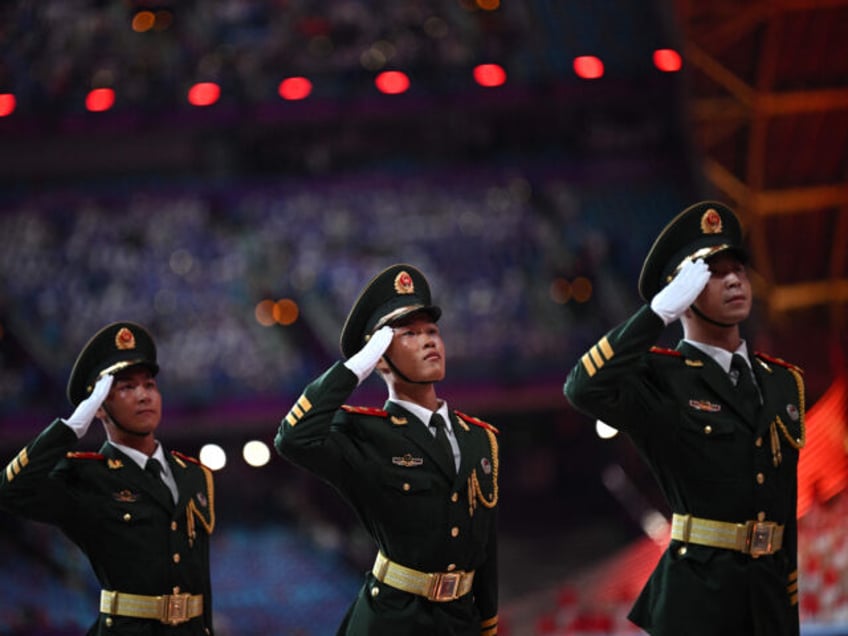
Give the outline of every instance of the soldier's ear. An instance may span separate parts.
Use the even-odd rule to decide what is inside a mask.
[[[384,357],[381,357],[376,366],[377,371],[384,377],[391,373],[391,369]]]

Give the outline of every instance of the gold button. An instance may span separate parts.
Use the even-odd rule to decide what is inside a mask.
[[[713,429],[712,428],[710,425],[706,425],[704,428],[704,432],[706,435],[710,435],[711,434]]]
[[[409,483],[404,483],[402,487],[403,490],[405,491],[409,491],[411,487]]]
[[[172,557],[173,562],[175,563],[179,563],[181,558],[179,553],[174,553]]]
[[[132,520],[132,515],[129,513],[125,513],[123,516],[123,521],[128,522]]]
[[[687,548],[686,546],[682,546],[678,548],[677,552],[679,556],[684,556],[687,552]]]
[[[451,502],[455,503],[459,500],[459,496],[457,492],[454,492],[451,496]]]
[[[375,586],[371,589],[371,593],[372,597],[376,597],[379,595],[380,591],[378,587],[376,586]]]
[[[455,538],[459,535],[460,531],[458,527],[454,526],[455,527],[452,527],[450,532],[451,536]]]
[[[176,531],[178,529],[178,525],[176,521],[172,521],[170,527],[172,531]]]
[[[756,478],[757,483],[761,485],[762,484],[764,483],[765,479],[765,477],[763,473],[757,473]]]
[[[113,623],[113,621],[111,617],[107,617],[104,622],[105,622],[106,627],[111,627]]]
[[[759,448],[760,446],[761,448],[763,444],[763,440],[762,437],[758,437],[755,441],[755,446]]]
[[[446,569],[449,572],[454,571],[456,568],[456,564],[452,563],[448,565]]]
[[[758,521],[760,522],[765,521],[766,517],[766,513],[764,511],[760,511],[757,516]]]

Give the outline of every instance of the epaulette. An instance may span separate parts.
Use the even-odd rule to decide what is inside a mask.
[[[766,361],[803,374],[803,369],[799,367],[780,358],[774,357],[759,351],[755,351],[754,355]]]
[[[98,460],[102,460],[106,457],[104,455],[98,452],[66,452],[66,458],[71,459],[81,459]]]
[[[178,451],[170,450],[171,454],[175,457],[184,461],[187,461],[198,465],[202,465],[199,459],[186,455]]]
[[[652,346],[649,351],[652,353],[662,355],[677,357],[683,357],[683,354],[681,352],[674,349],[664,348],[665,347]]]
[[[388,413],[386,410],[374,407],[362,407],[358,406],[342,405],[342,410],[351,413],[373,416],[380,417],[387,417]]]
[[[492,425],[475,417],[468,415],[458,411],[454,411],[457,416],[464,421],[471,424],[481,427],[494,433],[499,435],[499,430]]]

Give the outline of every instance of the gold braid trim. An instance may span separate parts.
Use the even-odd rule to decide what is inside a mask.
[[[794,368],[788,367],[788,369],[792,374],[795,379],[798,390],[799,400],[799,409],[801,436],[800,439],[795,439],[789,432],[779,416],[777,416],[776,421],[783,434],[793,448],[799,450],[805,446],[806,442],[805,411],[805,392],[803,380],[800,371]]]
[[[189,502],[186,508],[187,522],[187,530],[190,538],[193,540],[196,535],[194,527],[194,518],[198,518],[209,536],[213,533],[215,522],[214,495],[214,485],[211,470],[202,464],[198,464],[202,470],[206,480],[208,500],[209,516],[209,520],[206,519],[197,507],[193,498]]]
[[[472,472],[469,482],[469,503],[472,507],[478,500],[487,508],[492,509],[498,504],[498,473],[499,469],[498,448],[497,440],[495,435],[490,429],[484,429],[489,439],[491,451],[493,468],[493,491],[491,499],[487,499],[481,488],[477,476],[476,467]]]

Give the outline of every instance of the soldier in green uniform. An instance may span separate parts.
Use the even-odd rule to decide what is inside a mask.
[[[132,322],[118,322],[102,328],[85,346],[72,369],[67,394],[75,410],[69,418],[55,420],[8,464],[0,477],[0,508],[29,519],[56,525],[86,554],[102,588],[97,619],[88,635],[202,636],[213,634],[209,561],[209,538],[215,523],[212,473],[195,460],[175,452],[166,453],[154,436],[161,420],[161,397],[155,377],[158,371],[155,342],[144,328]],[[97,453],[73,451],[96,417],[104,424],[108,440]]]
[[[445,376],[445,349],[436,323],[442,310],[432,304],[428,282],[420,271],[410,265],[396,264],[381,272],[367,285],[349,313],[341,335],[341,350],[346,360],[335,363],[307,387],[281,423],[275,442],[278,453],[330,483],[353,508],[377,546],[376,560],[358,596],[346,614],[337,633],[354,636],[494,636],[497,632],[498,596],[496,522],[498,495],[498,448],[495,427],[449,408],[436,394],[435,384]],[[382,409],[344,405],[351,393],[376,368],[388,386],[388,400]]]
[[[670,543],[628,617],[654,636],[786,636],[799,635],[796,502],[798,455],[805,442],[803,381],[799,369],[778,359],[751,351],[740,335],[740,323],[749,316],[752,300],[740,225],[733,211],[720,203],[707,201],[690,206],[671,221],[655,241],[643,264],[638,291],[646,302],[631,318],[602,337],[571,370],[563,390],[576,408],[628,434],[659,483],[673,513]],[[684,337],[675,350],[654,348],[665,327],[680,319]]]

